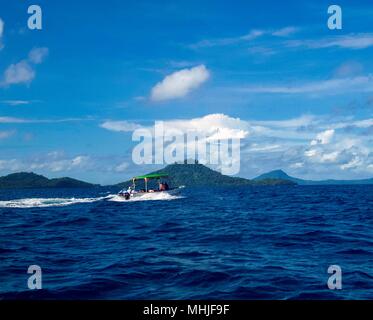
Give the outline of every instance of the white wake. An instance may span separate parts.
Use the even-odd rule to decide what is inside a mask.
[[[12,200],[4,201],[0,201],[0,207],[7,208],[26,208],[41,207],[45,207],[66,206],[81,203],[90,203],[94,202],[99,201],[107,197],[100,197],[98,198],[29,198]]]
[[[83,203],[90,203],[99,201],[104,200],[116,202],[127,202],[146,201],[163,200],[165,201],[179,199],[184,197],[169,194],[165,193],[148,193],[126,201],[124,197],[119,196],[115,194],[110,194],[104,197],[90,198],[31,198],[19,199],[4,201],[0,201],[0,208],[25,208],[48,207],[59,207],[66,206]]]

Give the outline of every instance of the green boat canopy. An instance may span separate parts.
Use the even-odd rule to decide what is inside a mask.
[[[139,176],[133,178],[133,180],[151,179],[156,179],[168,177],[168,174],[162,173],[158,174],[151,174]]]

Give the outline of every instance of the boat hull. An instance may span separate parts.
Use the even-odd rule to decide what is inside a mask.
[[[130,200],[132,198],[138,198],[145,195],[152,194],[164,194],[175,195],[179,193],[181,189],[182,188],[173,188],[175,189],[171,189],[162,191],[157,190],[149,192],[143,192],[127,193],[128,192],[117,194],[120,196],[126,199],[126,200]]]

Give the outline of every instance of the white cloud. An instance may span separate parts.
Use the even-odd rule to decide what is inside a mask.
[[[254,40],[267,35],[277,37],[286,37],[291,35],[299,31],[299,28],[290,26],[282,28],[275,30],[252,29],[249,33],[239,36],[222,38],[212,39],[208,39],[202,40],[194,44],[190,45],[190,48],[195,49],[207,47],[224,46],[233,45],[239,43],[243,43]]]
[[[338,94],[348,92],[373,92],[373,75],[369,75],[367,76],[361,76],[349,78],[335,79],[324,80],[294,85],[283,86],[271,85],[262,85],[258,86],[256,85],[243,87],[238,89],[240,91],[252,93],[261,93],[284,94],[301,94],[305,93],[314,94],[319,93],[334,94]]]
[[[312,124],[316,124],[321,120],[316,117],[312,115],[302,115],[302,116],[295,118],[288,119],[282,120],[274,120],[254,121],[250,121],[251,124],[256,125],[260,125],[269,127],[282,128],[294,128],[311,125]]]
[[[347,163],[340,166],[340,167],[342,170],[353,169],[357,167],[362,163],[361,159],[357,156],[355,156],[352,160]]]
[[[309,157],[313,157],[317,155],[318,154],[317,150],[313,149],[311,149],[304,152],[305,156]]]
[[[277,144],[275,145],[267,145],[263,144],[253,143],[250,147],[246,149],[246,152],[265,152],[278,151],[279,148],[281,148],[281,146]]]
[[[165,137],[172,134],[177,134],[195,133],[204,137],[200,143],[223,138],[241,138],[241,176],[256,176],[260,172],[268,171],[278,168],[282,168],[292,174],[300,177],[316,179],[338,178],[351,179],[369,177],[372,167],[372,144],[371,137],[364,132],[373,125],[373,119],[331,118],[325,116],[305,115],[295,118],[280,120],[245,120],[228,116],[224,114],[209,114],[202,117],[187,119],[177,119],[164,121]],[[121,121],[111,121],[111,125],[103,128],[114,131],[128,131],[132,128],[144,128],[152,131],[152,126],[135,123],[121,125]],[[307,172],[309,176],[303,176]]]
[[[194,49],[210,47],[223,46],[231,45],[242,42],[247,41],[251,41],[265,34],[265,31],[261,30],[253,30],[249,32],[249,33],[242,36],[213,39],[202,40],[194,44],[190,45],[190,48]]]
[[[302,162],[299,162],[295,163],[289,166],[292,168],[299,169],[297,168],[302,168],[304,167],[304,163]]]
[[[28,59],[21,60],[20,62],[11,65],[6,69],[4,73],[2,83],[1,81],[0,86],[7,86],[15,84],[20,84],[24,83],[27,84],[31,82],[35,77],[35,71],[33,65],[36,64],[40,64],[44,59],[48,53],[48,48],[35,48],[30,51]]]
[[[238,118],[233,118],[223,114],[210,114],[203,117],[184,120],[179,120],[179,119],[163,121],[165,135],[179,133],[181,134],[194,133],[200,134],[204,136],[209,140],[226,139],[231,139],[235,138],[240,139],[245,138],[249,133],[248,131],[249,127],[247,123]],[[107,121],[99,126],[111,131],[122,132],[131,132],[136,129],[143,128],[150,130],[154,128],[140,125],[140,124],[124,121]]]
[[[45,158],[40,158],[32,159],[29,164],[24,163],[25,166],[29,168],[29,170],[47,170],[53,172],[70,171],[76,169],[84,168],[85,166],[89,164],[89,156],[78,156],[71,158],[66,157],[64,153],[54,152],[48,154]]]
[[[0,140],[3,139],[4,139],[8,138],[14,134],[14,131],[0,131]]]
[[[9,171],[13,171],[11,172],[18,171],[22,170],[22,166],[20,165],[20,161],[16,159],[2,160],[0,158],[0,170]]]
[[[5,71],[4,76],[4,85],[9,85],[23,83],[29,83],[33,80],[35,76],[35,72],[31,66],[27,61],[23,60],[15,64],[11,64]]]
[[[4,29],[4,23],[2,19],[0,17],[0,39],[3,35]]]
[[[51,152],[43,156],[26,159],[16,159],[0,160],[0,170],[9,171],[44,171],[57,172],[79,170],[87,168],[90,164],[90,158],[87,156],[82,156],[82,155],[70,158],[66,156],[63,152]]]
[[[316,139],[312,140],[311,143],[312,147],[313,145],[322,144],[326,144],[330,143],[334,135],[335,131],[334,129],[330,129],[328,130],[327,130],[318,134],[316,137]]]
[[[248,49],[249,53],[254,54],[252,55],[269,56],[273,55],[277,52],[271,48],[260,46],[254,46],[249,48]]]
[[[292,40],[287,42],[286,45],[289,47],[304,47],[312,49],[316,49],[334,47],[344,48],[351,49],[364,49],[373,46],[373,33],[360,33],[358,34],[352,34],[340,36],[330,37],[321,39],[309,40],[310,39],[302,40]]]
[[[363,67],[361,63],[354,61],[348,61],[338,66],[338,67],[334,72],[334,76],[338,78],[343,78],[354,77],[360,75],[363,71]]]
[[[27,121],[23,119],[19,118],[9,117],[0,117],[0,123],[26,123]]]
[[[25,100],[4,100],[0,101],[0,103],[13,106],[24,105],[30,104],[32,102]]]
[[[105,121],[104,123],[100,124],[100,127],[111,131],[122,132],[131,132],[141,127],[141,125],[134,123],[126,121]]]
[[[330,153],[324,154],[321,156],[321,161],[324,162],[335,162],[337,159],[339,155],[339,152],[337,151],[335,151]]]
[[[3,48],[2,39],[3,34],[4,30],[4,23],[2,19],[0,17],[0,50]]]
[[[263,30],[252,30],[246,35],[240,37],[237,39],[243,40],[250,41],[262,36],[267,32]]]
[[[271,33],[273,34],[272,35],[280,37],[286,37],[291,35],[299,31],[299,28],[288,26],[290,27],[286,27],[275,31]]]
[[[49,51],[48,48],[44,47],[39,47],[41,48],[33,48],[30,52],[28,57],[30,62],[35,64],[39,64],[43,62]]]
[[[209,72],[204,65],[200,65],[189,69],[184,69],[173,73],[165,77],[162,81],[158,83],[152,88],[151,95],[151,99],[154,101],[160,101],[184,97],[192,90],[197,88],[206,81],[209,77]]]
[[[210,114],[203,117],[198,118],[194,118],[186,120],[171,120],[165,121],[165,128],[170,130],[175,129],[185,132],[191,131],[204,133],[207,135],[211,135],[216,134],[219,130],[228,129],[227,132],[233,133],[232,129],[233,130],[237,130],[235,134],[240,131],[245,131],[247,128],[247,123],[239,118],[233,118],[228,116],[224,114]]]
[[[124,172],[128,169],[129,165],[129,163],[125,162],[122,163],[115,167],[115,171],[120,173]]]
[[[2,38],[4,31],[4,22],[0,17],[0,38]]]
[[[14,117],[0,116],[0,123],[14,123],[18,124],[23,123],[40,123],[38,124],[57,123],[72,122],[81,121],[89,121],[93,119],[91,118],[70,118],[50,119],[30,119],[18,118]]]

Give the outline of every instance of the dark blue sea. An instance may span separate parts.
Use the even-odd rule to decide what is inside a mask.
[[[114,195],[118,190],[112,189],[4,190],[0,191],[0,299],[373,299],[373,186],[275,186],[271,187],[251,187],[183,189],[179,196],[154,196],[135,201],[122,201]],[[39,265],[42,270],[42,290],[29,290],[27,286],[27,270],[30,265]],[[331,264],[342,268],[342,290],[330,290],[326,284],[331,275],[326,271]]]

